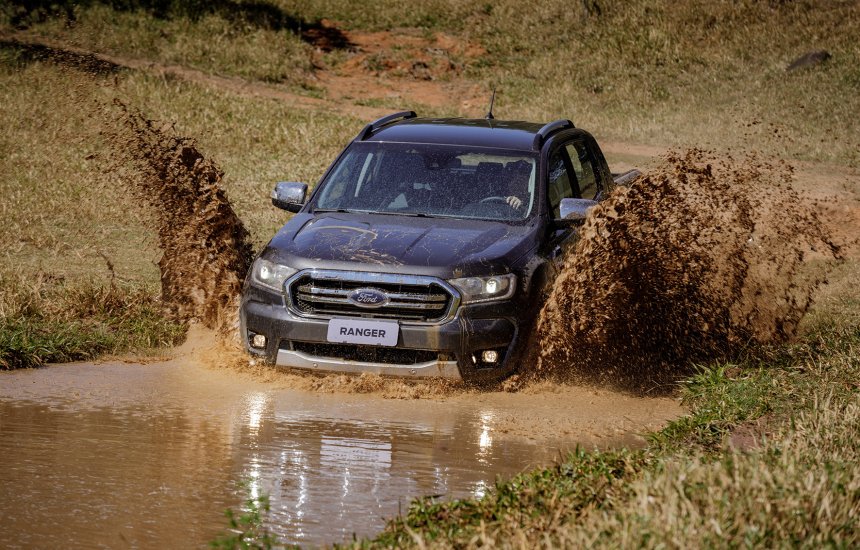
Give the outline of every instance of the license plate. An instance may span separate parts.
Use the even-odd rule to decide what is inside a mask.
[[[347,319],[332,319],[328,324],[327,341],[334,343],[346,343],[385,346],[396,346],[399,334],[399,323],[390,321],[378,321]]]

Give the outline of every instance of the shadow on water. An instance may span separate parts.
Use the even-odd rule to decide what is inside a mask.
[[[340,49],[352,49],[356,46],[351,43],[346,34],[334,27],[324,25],[319,21],[309,21],[290,13],[279,6],[265,0],[249,1],[221,0],[11,0],[5,9],[9,12],[12,25],[18,28],[25,28],[53,17],[64,17],[71,25],[76,19],[76,9],[93,5],[106,5],[117,11],[144,11],[159,19],[170,19],[183,18],[195,21],[208,15],[214,15],[239,25],[274,31],[285,30],[301,36],[303,40],[325,51]]]

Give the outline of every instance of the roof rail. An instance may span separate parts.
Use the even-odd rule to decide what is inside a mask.
[[[368,138],[377,130],[383,126],[399,119],[407,119],[414,118],[418,115],[413,111],[401,111],[380,118],[371,123],[367,124],[357,136],[355,141],[362,141]]]
[[[565,129],[574,128],[573,122],[568,119],[559,119],[546,124],[539,130],[535,136],[533,144],[534,149],[539,150],[546,139],[554,132]]]

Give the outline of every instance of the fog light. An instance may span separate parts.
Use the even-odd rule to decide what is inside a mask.
[[[482,356],[482,362],[487,363],[496,363],[498,360],[498,352],[493,350],[486,350],[488,351],[483,351]]]
[[[264,349],[266,346],[266,339],[265,335],[259,334],[254,334],[251,338],[251,347],[259,349]]]

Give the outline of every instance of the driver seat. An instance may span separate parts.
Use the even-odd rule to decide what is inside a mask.
[[[521,161],[512,162],[506,165],[504,177],[505,183],[505,188],[501,194],[505,196],[515,196],[522,200],[524,204],[528,204],[529,192],[528,186],[532,170],[532,166],[528,161],[520,160]]]

